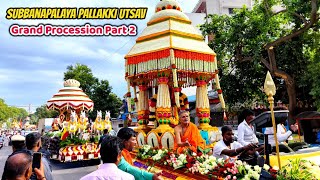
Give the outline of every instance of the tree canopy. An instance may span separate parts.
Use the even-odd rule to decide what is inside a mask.
[[[274,77],[277,88],[277,93],[274,100],[280,100],[289,105],[289,109],[291,113],[295,113],[297,100],[308,104],[314,103],[320,109],[319,100],[320,90],[319,79],[319,75],[315,73],[320,71],[319,60],[319,45],[319,14],[317,14],[318,6],[317,0],[265,0],[261,1],[256,1],[252,11],[244,7],[236,11],[234,15],[230,16],[224,15],[208,15],[208,21],[200,27],[203,33],[211,38],[209,45],[216,51],[218,62],[223,70],[221,84],[227,103],[231,105],[237,103],[243,103],[247,101],[266,101],[266,96],[262,90],[266,73],[269,70]],[[318,41],[312,40],[316,36],[318,37]]]
[[[30,115],[30,123],[33,124],[37,124],[39,120],[39,119],[46,118],[54,118],[58,117],[59,113],[56,111],[52,110],[48,110],[46,107],[46,105],[43,105],[41,106],[37,108],[36,107],[36,112]]]
[[[19,120],[22,119],[26,118],[28,116],[28,112],[24,109],[23,108],[11,107],[8,106],[3,99],[0,98],[0,120],[1,122],[5,122],[10,118]]]
[[[89,117],[93,120],[96,116],[97,110],[101,110],[102,112],[109,111],[110,111],[111,115],[111,117],[116,117],[119,113],[119,108],[120,108],[122,104],[121,100],[116,94],[112,93],[112,88],[109,84],[108,80],[99,80],[98,78],[94,77],[92,71],[88,66],[81,64],[76,64],[75,66],[71,65],[67,67],[67,71],[64,74],[64,80],[70,79],[74,79],[79,81],[80,82],[80,86],[83,90],[89,97],[94,103],[94,111],[90,113],[89,112]]]
[[[93,88],[95,84],[99,83],[99,82],[98,78],[94,77],[92,71],[88,66],[80,64],[76,63],[78,64],[68,66],[67,69],[67,70],[64,74],[64,80],[73,79],[74,79],[80,82],[80,87],[90,98],[93,92]]]
[[[43,105],[37,108],[35,113],[33,114],[36,115],[39,119],[44,118],[55,118],[59,116],[57,115],[59,115],[57,111],[51,110],[47,110],[46,105]]]

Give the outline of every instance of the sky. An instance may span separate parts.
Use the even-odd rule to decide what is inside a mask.
[[[40,23],[58,25],[81,25],[88,23],[95,25],[99,25],[110,24],[114,25],[129,24],[136,24],[138,28],[138,33],[142,32],[151,16],[154,14],[154,10],[159,0],[119,0],[115,1],[105,0],[39,0],[35,1],[23,0],[2,0],[0,10],[0,98],[4,99],[7,105],[28,108],[29,104],[31,108],[31,113],[37,107],[42,105],[63,87],[63,77],[68,65],[74,65],[78,63],[86,65],[92,69],[93,75],[101,80],[108,80],[113,89],[114,93],[121,97],[126,93],[126,83],[124,77],[124,57],[135,43],[135,40],[140,36],[114,37],[109,36],[87,37],[60,37],[56,36],[52,37],[24,37],[20,36],[16,37],[10,35],[8,30],[11,24],[28,25],[37,25]],[[5,20],[6,10],[11,7],[115,7],[148,7],[147,18],[143,20],[37,20]],[[183,12],[190,13],[199,0],[177,0],[181,5]]]

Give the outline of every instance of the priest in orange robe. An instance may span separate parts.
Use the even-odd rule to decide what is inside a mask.
[[[196,148],[201,147],[203,150],[205,146],[205,142],[200,134],[199,130],[196,125],[191,122],[190,121],[189,111],[180,111],[179,114],[179,118],[180,124],[178,125],[174,128],[175,136],[175,144],[174,149],[177,150],[177,153],[183,153],[189,149],[196,153],[198,149]]]

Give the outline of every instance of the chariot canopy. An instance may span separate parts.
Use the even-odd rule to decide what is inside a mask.
[[[141,79],[146,79],[150,80],[150,85],[157,85],[158,81],[151,81],[157,78],[159,72],[171,71],[172,69],[176,69],[177,73],[177,81],[184,81],[183,87],[192,86],[196,85],[195,77],[203,76],[208,81],[214,78],[217,72],[216,53],[205,43],[204,38],[191,24],[190,19],[183,13],[179,4],[173,0],[166,0],[158,3],[155,10],[155,13],[148,22],[146,27],[137,39],[135,44],[125,57],[126,61],[126,76],[133,84]]]
[[[181,7],[177,1],[173,0],[162,0],[156,5],[155,12],[147,24],[147,26],[136,40],[136,44],[131,49],[125,56],[125,77],[127,81],[127,102],[131,102],[130,99],[131,95],[130,88],[133,87],[135,100],[138,114],[139,126],[136,131],[141,133],[141,137],[147,137],[147,143],[152,139],[154,143],[157,139],[165,138],[167,141],[169,137],[163,137],[166,132],[173,133],[172,126],[178,125],[178,111],[189,109],[187,96],[182,91],[183,87],[197,86],[196,95],[196,110],[199,124],[198,128],[207,132],[218,131],[218,129],[209,125],[210,119],[210,110],[207,87],[208,82],[214,81],[223,110],[225,106],[219,82],[216,54],[205,42],[204,38],[192,24],[187,15],[183,13]],[[155,119],[158,125],[156,129],[151,129],[147,127],[150,119]],[[131,103],[128,103],[128,111],[131,112]],[[139,90],[139,97],[137,97],[137,87]],[[152,95],[150,91],[152,88]]]
[[[69,79],[64,82],[64,87],[60,89],[58,93],[54,94],[52,98],[48,100],[46,105],[47,109],[49,109],[61,111],[66,109],[81,110],[88,111],[93,109],[94,104],[92,100],[84,93],[82,89],[78,88],[80,87],[80,83],[76,80],[72,79]]]

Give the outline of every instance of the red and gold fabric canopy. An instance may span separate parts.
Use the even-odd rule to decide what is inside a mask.
[[[206,77],[205,79],[209,80],[213,78],[217,72],[217,66],[215,58],[215,52],[206,44],[202,35],[192,26],[189,18],[182,12],[179,4],[174,0],[163,0],[158,3],[156,7],[156,13],[151,18],[143,32],[136,41],[136,43],[125,57],[126,61],[126,78],[130,79],[134,81],[141,78],[152,80],[156,78],[159,72],[167,71],[173,68],[177,68],[177,75],[178,81],[184,81],[186,86],[195,85],[194,78],[202,75]]]
[[[46,105],[47,109],[53,109],[61,111],[61,110],[71,108],[69,109],[78,110],[86,110],[84,111],[92,110],[94,105],[93,101],[84,93],[82,89],[78,88],[80,87],[80,83],[76,80],[72,79],[69,79],[64,82],[64,87],[60,89],[58,93],[53,96],[50,100],[48,100]]]

